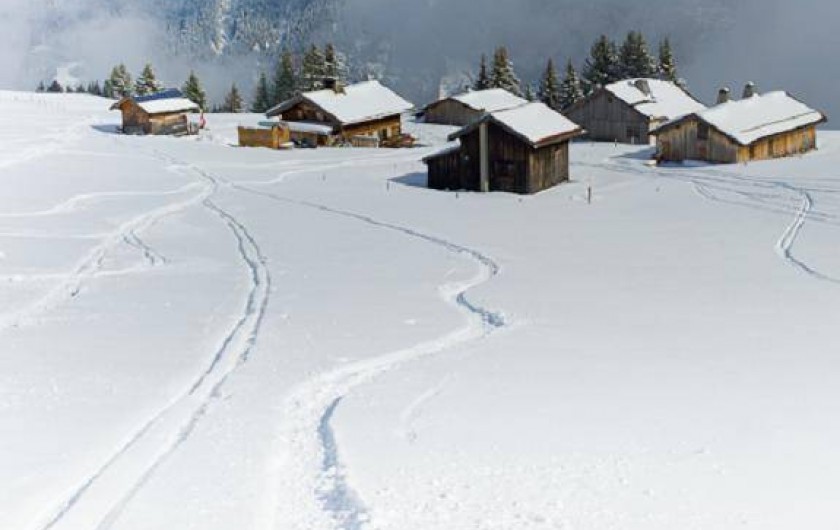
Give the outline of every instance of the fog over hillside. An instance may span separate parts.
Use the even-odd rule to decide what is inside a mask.
[[[248,89],[261,68],[270,68],[279,47],[333,39],[360,65],[377,72],[419,104],[435,95],[441,79],[459,80],[473,69],[481,53],[490,53],[497,44],[509,45],[521,78],[535,80],[549,55],[562,63],[569,57],[581,64],[593,39],[602,32],[620,40],[629,29],[641,29],[654,41],[670,35],[680,59],[681,72],[699,98],[710,101],[721,84],[730,85],[737,93],[744,82],[754,80],[762,90],[784,88],[833,115],[840,105],[834,102],[834,88],[840,80],[840,68],[830,55],[840,39],[834,29],[840,6],[827,0],[804,0],[794,5],[777,0],[655,0],[628,2],[624,0],[353,0],[78,0],[63,2],[52,0],[3,0],[0,12],[0,87],[28,88],[45,76],[54,76],[58,65],[83,80],[104,76],[113,63],[123,60],[136,72],[147,59],[155,63],[169,84],[180,84],[188,67],[196,68],[217,98],[233,76]]]

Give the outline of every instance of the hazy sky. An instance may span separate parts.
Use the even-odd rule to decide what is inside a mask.
[[[428,93],[442,75],[463,72],[474,66],[482,52],[490,52],[496,44],[508,44],[522,78],[535,78],[549,55],[563,63],[568,56],[581,63],[592,40],[602,32],[619,39],[630,29],[642,29],[654,40],[669,34],[681,60],[682,73],[697,96],[709,102],[720,85],[730,85],[737,94],[748,79],[756,82],[762,90],[785,89],[837,118],[840,128],[840,105],[834,96],[840,86],[840,64],[834,56],[840,44],[840,34],[837,30],[840,5],[836,0],[600,0],[343,0],[347,4],[342,26],[346,35],[345,48],[356,46],[391,57],[391,68],[399,75],[420,75]],[[101,78],[114,63],[124,60],[135,70],[147,59],[155,62],[165,74],[175,75],[195,66],[219,92],[228,82],[222,68],[186,63],[159,50],[159,26],[130,7],[148,5],[146,0],[0,0],[0,87],[30,88],[38,77],[59,62],[80,61],[79,72],[95,73]],[[47,13],[53,24],[46,29],[32,21],[42,21]],[[240,76],[247,76],[244,62]]]

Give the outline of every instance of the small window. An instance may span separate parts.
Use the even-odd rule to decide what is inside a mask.
[[[697,136],[698,140],[709,140],[710,134],[710,129],[708,125],[704,123],[700,123],[698,126]]]

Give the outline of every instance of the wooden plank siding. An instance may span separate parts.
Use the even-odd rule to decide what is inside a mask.
[[[461,126],[465,126],[473,122],[482,117],[485,113],[480,110],[476,110],[458,101],[450,99],[446,99],[432,104],[427,107],[424,114],[425,123],[437,124]]]
[[[535,149],[521,139],[491,121],[488,125],[489,145],[489,190],[493,191],[523,194],[534,194],[569,180],[569,140]],[[481,154],[480,149],[480,133],[478,128],[461,138],[460,150],[427,159],[429,170],[429,187],[434,189],[480,191]]]
[[[269,128],[252,128],[239,126],[238,131],[239,146],[244,147],[261,147],[273,149],[279,149],[285,144],[291,141],[291,136],[288,128],[276,126]]]
[[[181,111],[151,115],[144,110],[133,100],[126,100],[119,107],[122,114],[122,129],[125,134],[170,135],[184,135],[191,133],[188,121],[187,113]]]
[[[589,139],[597,141],[606,141],[633,144],[650,144],[652,140],[649,134],[656,124],[652,123],[650,118],[607,91],[602,89],[591,97],[572,107],[564,113],[568,118],[582,126],[586,131],[586,135]]]
[[[796,129],[761,139],[748,146],[743,146],[714,128],[703,124],[695,117],[691,117],[674,126],[670,127],[658,134],[657,145],[659,159],[663,161],[680,162],[686,160],[696,160],[717,163],[740,163],[798,155],[816,148],[816,125]],[[700,134],[701,129],[706,129]]]
[[[353,124],[345,125],[319,108],[306,101],[302,101],[288,110],[283,112],[281,119],[288,122],[312,122],[327,125],[333,127],[333,134],[336,138],[331,143],[338,143],[343,141],[352,143],[354,137],[374,137],[383,140],[402,134],[402,116],[398,114]],[[324,145],[324,141],[319,141],[319,145]]]

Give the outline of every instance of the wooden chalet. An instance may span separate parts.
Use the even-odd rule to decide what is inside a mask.
[[[496,89],[473,91],[439,100],[428,105],[421,113],[426,123],[465,126],[481,118],[485,114],[513,108],[525,105],[528,101],[505,90]]]
[[[185,98],[179,90],[171,89],[147,96],[125,97],[112,106],[110,110],[119,110],[122,114],[122,133],[132,135],[185,135],[198,133],[197,127],[191,125],[188,118],[188,114],[200,111],[200,107],[195,103]]]
[[[582,130],[578,125],[541,103],[531,103],[520,107],[488,114],[451,135],[450,141],[459,140],[461,145],[444,150],[423,160],[428,166],[428,184],[430,188],[443,190],[498,191],[525,194],[534,194],[569,180],[569,144],[571,139],[581,134]]]
[[[278,118],[290,128],[292,140],[299,142],[309,142],[315,145],[330,145],[349,144],[366,147],[373,146],[402,134],[402,115],[414,106],[377,81],[368,81],[344,87],[338,83],[332,83],[330,88],[301,94],[269,110],[266,115],[270,118]]]
[[[827,121],[826,116],[783,92],[773,92],[762,95],[754,94],[747,90],[750,97],[737,101],[726,101],[727,91],[722,91],[723,102],[704,111],[693,113],[668,123],[656,130],[658,158],[662,161],[696,160],[717,163],[738,163],[797,155],[816,148],[816,130],[818,125]]]
[[[636,144],[651,144],[653,139],[650,132],[658,126],[685,115],[707,108],[677,84],[655,79],[631,79],[613,83],[597,90],[587,98],[577,103],[563,113],[573,121],[580,124],[586,129],[587,137],[592,140]]]

